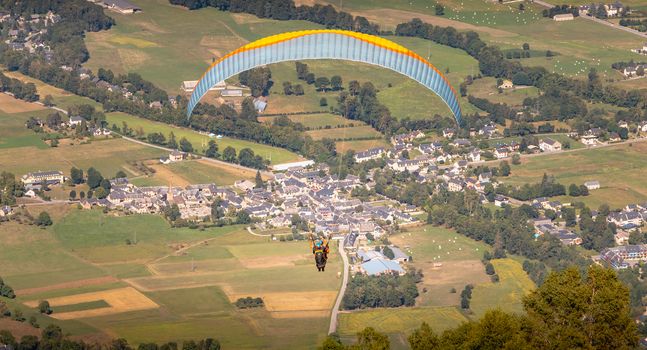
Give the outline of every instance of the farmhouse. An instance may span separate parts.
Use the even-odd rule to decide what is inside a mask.
[[[495,149],[494,154],[497,159],[500,159],[505,158],[509,156],[509,150],[506,148],[504,147],[500,147]]]
[[[503,80],[502,84],[498,86],[498,88],[503,89],[509,89],[514,87],[513,82],[510,80],[506,80],[508,79],[504,80]]]
[[[189,81],[183,81],[181,85],[181,89],[185,92],[192,92],[198,84],[198,80],[193,80]],[[219,82],[209,89],[209,91],[218,91],[226,89],[226,82],[224,81],[220,81],[222,82]]]
[[[169,154],[169,160],[172,162],[176,162],[184,160],[186,158],[186,154],[185,152],[181,152],[177,150],[175,150]]]
[[[624,68],[623,73],[624,76],[628,78],[631,77],[640,76],[644,76],[645,74],[645,70],[647,70],[647,64],[634,64],[636,65],[631,65]]]
[[[554,140],[550,138],[540,139],[539,145],[540,149],[544,152],[549,152],[560,151],[562,148],[562,144],[558,141]]]
[[[79,116],[72,116],[70,117],[69,118],[69,122],[70,126],[75,125],[80,125],[83,121],[85,119]]]
[[[22,176],[21,181],[26,185],[37,185],[45,181],[48,184],[57,184],[61,183],[65,181],[65,177],[61,171],[39,171],[37,172],[31,172],[26,174]]]
[[[574,18],[573,14],[569,13],[567,14],[560,14],[556,15],[553,17],[554,21],[558,22],[565,21],[573,20]]]
[[[102,6],[111,10],[124,14],[130,14],[143,11],[139,7],[125,0],[102,0],[98,2]]]
[[[593,190],[598,189],[600,188],[600,184],[599,181],[586,181],[584,184],[585,187],[589,190]]]

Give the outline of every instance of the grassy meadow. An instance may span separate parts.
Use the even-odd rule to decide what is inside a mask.
[[[647,166],[647,159],[645,155],[647,151],[647,144],[641,142],[587,150],[524,159],[520,166],[513,166],[511,176],[504,179],[504,182],[518,185],[539,182],[543,173],[555,176],[558,181],[566,186],[574,183],[579,185],[590,180],[599,180],[601,185],[600,189],[590,191],[590,195],[585,197],[575,197],[565,196],[556,198],[564,202],[582,201],[592,208],[598,208],[600,204],[607,203],[612,208],[621,208],[628,204],[645,202],[647,198],[647,184],[643,175]]]

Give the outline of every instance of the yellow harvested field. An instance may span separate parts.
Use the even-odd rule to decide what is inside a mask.
[[[182,176],[174,172],[165,165],[158,163],[153,164],[155,165],[147,165],[155,170],[155,177],[173,186],[185,187],[191,184],[191,182]]]
[[[61,320],[68,320],[109,315],[133,311],[138,311],[159,308],[157,304],[147,297],[132,287],[126,287],[124,288],[74,295],[48,299],[48,301],[52,307],[56,307],[93,302],[104,300],[110,307],[86,310],[52,314],[52,317]],[[23,303],[27,306],[34,308],[38,306],[39,301],[36,300]]]
[[[51,285],[43,287],[30,288],[26,289],[16,290],[15,292],[22,297],[22,296],[39,293],[56,290],[72,288],[76,288],[95,285],[105,284],[109,283],[118,282],[119,280],[112,276],[106,276],[104,277],[95,278],[89,279],[79,280],[68,282]]]
[[[4,93],[0,93],[0,110],[6,113],[12,114],[13,113],[30,112],[37,111],[45,109],[45,107],[35,104],[26,102],[15,98],[11,96]]]
[[[313,291],[309,292],[285,292],[263,293],[254,296],[263,298],[267,311],[283,313],[290,312],[295,313],[303,312],[322,311],[327,312],[332,308],[335,299],[337,295],[337,291]],[[249,293],[236,293],[231,286],[226,285],[221,287],[229,299],[232,303],[241,298],[250,297]],[[288,318],[286,314],[277,316],[277,318]],[[307,317],[302,315],[301,317]]]

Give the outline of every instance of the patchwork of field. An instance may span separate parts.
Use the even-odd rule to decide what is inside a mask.
[[[563,196],[555,198],[564,202],[582,201],[595,210],[603,203],[609,204],[611,208],[621,208],[628,204],[645,202],[647,198],[647,183],[644,179],[644,174],[647,167],[647,144],[642,142],[609,147],[584,150],[524,159],[521,165],[513,166],[511,176],[503,180],[507,183],[519,185],[526,183],[533,183],[540,182],[543,173],[555,176],[558,181],[566,186],[574,183],[579,185],[590,180],[597,180],[602,185],[600,189],[590,191],[590,196],[580,197]]]
[[[73,295],[49,299],[50,306],[54,309],[61,307],[84,304],[87,308],[83,310],[76,311],[58,312],[52,314],[52,317],[62,320],[85,318],[102,316],[120,313],[145,310],[157,308],[160,307],[138,291],[131,287],[125,288]],[[38,299],[24,303],[27,307],[37,308],[39,303]],[[99,301],[105,302],[97,305],[87,305],[89,303],[97,302]]]
[[[160,216],[140,215],[118,217],[95,210],[77,210],[63,206],[62,210],[52,211],[55,225],[46,229],[10,223],[0,225],[0,263],[4,280],[17,290],[19,297],[9,302],[10,309],[21,309],[26,317],[35,316],[42,327],[52,323],[59,324],[74,337],[85,339],[127,338],[130,343],[176,341],[209,337],[218,338],[226,347],[248,349],[267,348],[271,349],[310,348],[323,341],[328,325],[329,315],[341,281],[337,276],[342,266],[337,252],[333,250],[326,274],[318,273],[314,267],[308,242],[280,242],[250,235],[243,227],[235,226],[197,230],[170,227]],[[233,304],[239,297],[263,297],[265,308],[239,311]],[[50,317],[39,314],[36,308],[39,300],[48,300],[54,311]]]
[[[149,120],[119,112],[107,113],[107,120],[110,126],[114,124],[121,128],[125,121],[130,129],[143,131],[143,137],[149,133],[156,132],[164,134],[167,139],[169,134],[173,132],[178,142],[183,136],[192,143],[194,150],[198,153],[204,153],[210,140],[209,136],[201,134],[191,129],[178,127],[163,123]],[[238,151],[244,148],[249,148],[262,157],[270,160],[272,164],[277,164],[301,160],[298,155],[287,150],[280,148],[227,137],[216,139],[220,152],[230,145]]]

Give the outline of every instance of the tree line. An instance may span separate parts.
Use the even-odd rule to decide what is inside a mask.
[[[304,20],[323,25],[328,28],[351,30],[369,34],[378,34],[379,30],[379,26],[369,22],[364,16],[354,16],[347,12],[336,10],[331,4],[325,5],[317,4],[296,6],[294,0],[168,0],[171,4],[184,6],[192,10],[203,8],[209,6],[214,7],[222,11],[229,11],[235,13],[246,13],[254,15],[260,18],[268,18],[278,20]]]
[[[384,274],[377,276],[371,276],[359,274],[349,281],[346,292],[342,300],[342,307],[347,310],[361,309],[366,308],[411,306],[415,306],[415,298],[419,295],[417,285],[422,279],[422,271],[413,270],[402,276],[395,274]]]
[[[32,335],[25,335],[18,339],[8,330],[0,330],[0,345],[4,344],[14,349],[21,350],[43,350],[64,349],[87,350],[98,350],[102,349],[111,350],[211,350],[220,350],[221,346],[218,340],[211,338],[207,338],[197,341],[191,340],[185,341],[180,344],[176,342],[170,342],[162,344],[152,343],[141,343],[137,347],[131,346],[124,338],[114,339],[106,344],[94,343],[87,343],[82,340],[71,340],[58,325],[50,325],[42,330],[40,337]]]

